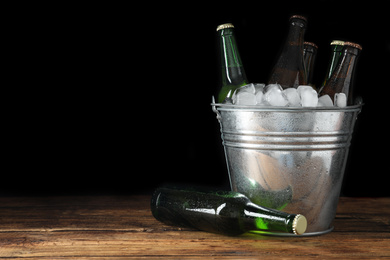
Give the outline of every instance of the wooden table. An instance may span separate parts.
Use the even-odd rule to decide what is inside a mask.
[[[390,257],[390,198],[341,198],[339,204],[333,232],[318,237],[273,237],[256,235],[249,233],[236,237],[231,237],[165,225],[155,220],[151,214],[149,204],[150,196],[83,196],[77,197],[64,196],[60,197],[0,197],[0,258],[7,257],[34,259],[97,259],[118,258],[154,259],[165,256],[170,259],[186,257],[196,259],[202,258],[207,259],[238,259],[246,257],[266,259],[309,258],[322,258],[360,259]]]

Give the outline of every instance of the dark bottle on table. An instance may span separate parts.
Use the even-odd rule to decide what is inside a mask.
[[[350,42],[344,42],[343,50],[342,51],[343,55],[340,58],[336,66],[329,79],[324,86],[320,91],[319,96],[329,95],[334,103],[334,97],[336,93],[344,93],[347,98],[347,105],[353,105],[353,86],[354,74],[357,62],[358,57],[362,48],[359,44],[354,43]]]
[[[297,15],[293,15],[290,19],[290,25],[288,35],[283,47],[280,55],[276,63],[271,72],[268,84],[280,84],[282,87],[284,89],[293,87],[296,88],[300,85],[307,85],[307,78],[304,65],[303,52],[304,35],[306,29],[307,21],[305,17]]]
[[[316,57],[318,49],[318,46],[315,44],[311,42],[304,42],[304,46],[303,55],[305,67],[306,71],[307,83],[308,84],[313,86],[312,82],[314,67]]]
[[[227,98],[231,98],[235,90],[240,87],[244,85],[248,84],[248,82],[237,46],[234,31],[234,26],[230,23],[222,24],[217,27],[217,30],[219,38],[220,53],[221,65],[221,88],[218,95],[218,102],[221,103]]]
[[[339,60],[343,53],[342,50],[343,50],[344,42],[344,41],[339,40],[335,40],[330,43],[332,54],[331,52],[331,56],[327,71],[325,77],[325,78],[319,89],[319,91],[320,93],[323,87],[324,87],[331,76]]]
[[[291,214],[259,206],[251,202],[245,195],[235,192],[229,191],[207,192],[174,189],[168,188],[160,188],[154,191],[151,201],[151,209],[154,217],[158,220],[167,224],[191,227],[201,230],[216,233],[227,235],[238,235],[250,231],[261,231],[291,233],[298,235],[305,233],[307,223],[306,218],[302,215]]]

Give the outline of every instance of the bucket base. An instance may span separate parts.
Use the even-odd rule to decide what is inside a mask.
[[[326,234],[330,232],[334,229],[333,225],[332,227],[326,230],[322,231],[315,232],[305,233],[301,235],[297,235],[288,233],[276,232],[258,231],[250,231],[251,233],[263,235],[269,236],[273,236],[292,237],[303,237],[316,236]]]

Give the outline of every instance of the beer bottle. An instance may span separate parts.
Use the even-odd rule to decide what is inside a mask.
[[[320,92],[319,96],[329,95],[334,103],[334,95],[337,93],[344,93],[347,98],[347,105],[353,105],[353,85],[354,73],[360,51],[362,50],[362,47],[358,44],[350,42],[344,42],[344,46],[342,52],[343,55],[340,58],[331,76],[324,86]]]
[[[337,64],[339,60],[342,55],[342,50],[344,45],[344,41],[339,40],[335,40],[330,43],[332,52],[331,55],[331,57],[325,78],[323,82],[320,87],[319,91],[320,93],[322,89],[326,84],[326,83],[329,79]]]
[[[306,231],[307,223],[306,218],[302,215],[290,214],[257,205],[253,203],[244,195],[240,193],[229,191],[219,191],[215,192],[207,191],[195,191],[166,188],[165,187],[156,189],[152,196],[151,203],[151,208],[153,216],[160,221],[170,225],[177,225],[190,227],[205,231],[229,235],[238,235],[250,231],[260,231],[290,233],[298,235],[302,234]]]
[[[306,28],[307,21],[305,17],[297,15],[293,15],[290,19],[290,25],[288,35],[283,47],[280,55],[273,69],[272,69],[268,84],[280,84],[282,87],[284,89],[292,87],[296,88],[300,85],[307,85],[305,69],[304,65],[303,52],[304,35]]]
[[[318,47],[317,45],[311,42],[304,42],[304,48],[303,53],[305,68],[306,70],[307,84],[312,85],[312,81],[314,68],[314,65],[317,53]]]
[[[235,90],[240,87],[249,83],[248,82],[244,69],[237,46],[234,31],[234,26],[230,23],[218,25],[217,30],[219,36],[219,40],[221,63],[221,87],[220,91],[218,95],[218,102],[221,103],[228,97],[231,98]]]

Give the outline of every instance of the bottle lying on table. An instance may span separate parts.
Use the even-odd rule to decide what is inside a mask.
[[[166,224],[184,226],[190,227],[205,231],[227,235],[238,235],[250,231],[258,231],[290,233],[300,235],[306,231],[307,223],[306,218],[302,215],[290,214],[276,210],[260,206],[253,203],[243,194],[231,191],[204,192],[166,188],[157,188],[154,193],[151,200],[151,209],[154,217],[158,220]]]

